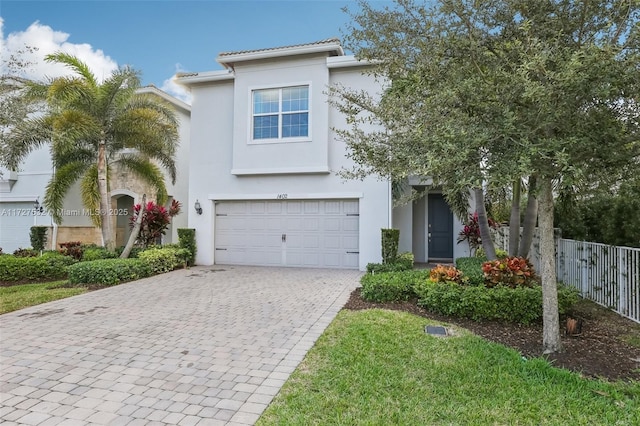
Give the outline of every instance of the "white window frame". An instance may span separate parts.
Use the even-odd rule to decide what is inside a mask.
[[[281,143],[311,142],[312,128],[312,85],[310,81],[304,81],[302,82],[293,82],[284,84],[252,86],[248,88],[249,90],[248,96],[249,112],[248,139],[247,137],[248,144],[253,145]],[[282,112],[282,89],[300,86],[306,86],[308,90],[308,101],[307,118],[308,122],[307,126],[308,132],[307,136],[291,137],[282,137],[282,116],[287,114]],[[279,99],[278,118],[278,138],[253,139],[254,129],[254,118],[256,115],[253,111],[254,106],[253,99],[253,95],[255,91],[264,90],[274,90],[276,89],[280,91]],[[275,115],[275,113],[269,114],[256,114],[259,115]]]

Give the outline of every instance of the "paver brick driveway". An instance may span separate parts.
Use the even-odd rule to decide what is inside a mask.
[[[215,424],[253,424],[291,373],[347,300],[350,293],[357,285],[360,272],[354,271],[217,266],[182,270],[18,311],[0,316],[0,418],[3,424],[56,425],[106,424],[119,425],[158,424],[198,425]]]

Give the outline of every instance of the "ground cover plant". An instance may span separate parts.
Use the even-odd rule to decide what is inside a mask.
[[[425,325],[442,323],[404,312],[372,309],[363,311],[342,310],[282,389],[260,419],[258,425],[285,424],[396,424],[435,425],[464,424],[483,425],[506,424],[532,425],[547,424],[640,424],[640,383],[611,383],[583,378],[578,374],[555,368],[547,360],[525,358],[517,351],[488,341],[463,329],[448,325],[454,336],[443,338],[430,336],[424,333]]]

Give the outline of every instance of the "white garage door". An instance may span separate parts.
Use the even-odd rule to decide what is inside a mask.
[[[359,219],[358,200],[257,200],[255,201],[228,201],[218,202],[216,206],[215,239],[215,263],[220,264],[305,267],[343,268],[357,269],[359,256]]]
[[[11,253],[18,248],[28,248],[31,246],[29,234],[30,234],[30,229],[34,224],[34,217],[33,202],[8,202],[4,203],[0,203],[0,245],[4,253]]]

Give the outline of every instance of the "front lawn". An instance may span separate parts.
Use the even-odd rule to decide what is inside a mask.
[[[373,309],[362,311],[341,311],[282,389],[259,421],[258,425],[283,424],[399,424],[406,425],[471,424],[475,425],[518,424],[522,425],[557,424],[585,425],[598,424],[640,424],[640,383],[609,383],[581,378],[578,374],[552,367],[547,361],[540,359],[526,360],[516,351],[485,340],[462,329],[455,328],[456,336],[445,338],[432,337],[424,333],[424,327],[434,321],[403,312]]]
[[[80,294],[86,292],[88,288],[82,287],[63,287],[68,283],[65,281],[57,281],[53,282],[17,285],[6,287],[0,287],[0,314],[2,314],[32,306]]]

